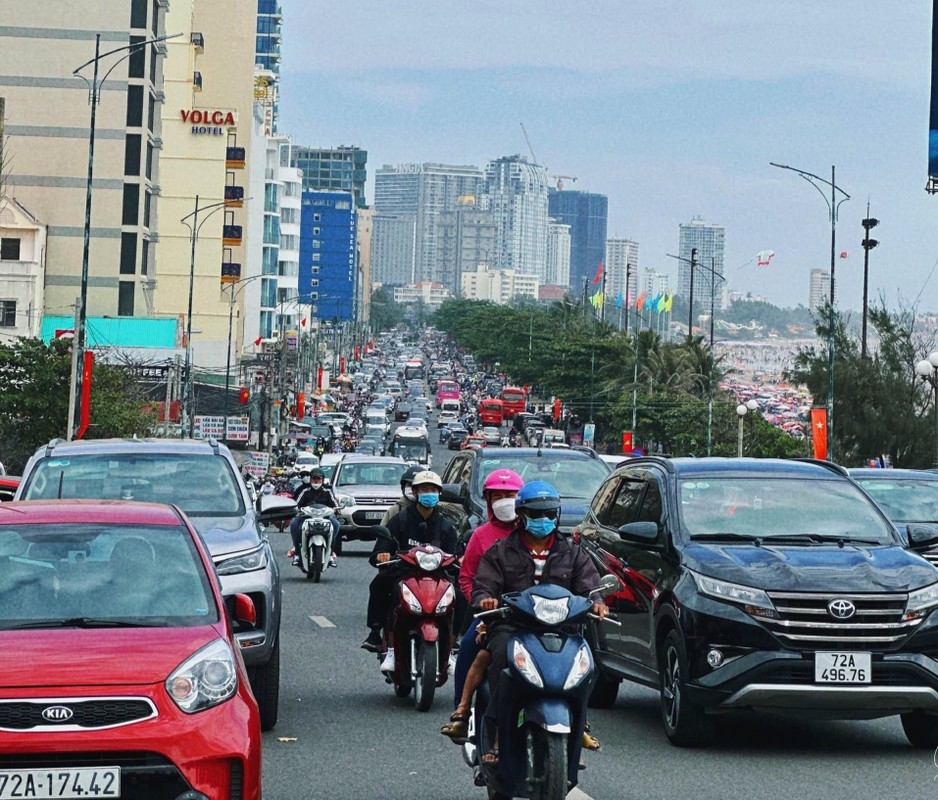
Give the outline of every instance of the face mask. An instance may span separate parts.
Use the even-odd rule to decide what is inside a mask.
[[[536,538],[545,538],[551,534],[555,527],[555,520],[544,518],[529,519],[525,518],[525,528],[530,535]]]
[[[310,483],[310,479],[309,476],[303,476],[302,480],[304,484],[308,484]]]
[[[424,493],[417,496],[417,500],[419,504],[426,508],[431,508],[435,507],[439,501],[439,494],[435,493]]]
[[[408,485],[403,491],[403,496],[407,499],[414,501],[416,501],[416,498],[411,488]]]
[[[494,501],[492,504],[493,515],[499,520],[505,522],[510,522],[516,518],[515,503],[515,498],[505,498]]]
[[[316,489],[320,489],[323,485],[324,484],[320,481],[312,483],[311,484],[312,488]]]

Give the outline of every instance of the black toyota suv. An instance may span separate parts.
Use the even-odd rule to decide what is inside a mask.
[[[938,570],[914,551],[870,498],[838,467],[822,462],[745,459],[672,459],[648,457],[630,460],[601,484],[577,533],[602,573],[614,573],[623,587],[607,600],[622,626],[596,625],[589,633],[600,675],[590,700],[595,707],[611,707],[622,679],[658,688],[664,731],[674,745],[698,745],[707,741],[710,714],[738,710],[762,710],[831,719],[867,719],[898,715],[913,747],[938,747],[938,613]]]

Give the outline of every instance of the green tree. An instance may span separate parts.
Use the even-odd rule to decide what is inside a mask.
[[[393,300],[393,296],[388,289],[382,287],[373,291],[371,298],[370,315],[370,323],[373,331],[378,332],[391,329],[404,322],[405,314],[403,306]]]

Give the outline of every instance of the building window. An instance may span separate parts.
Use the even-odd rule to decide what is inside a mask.
[[[125,138],[125,155],[124,174],[137,176],[140,172],[140,162],[141,156],[142,138],[140,134],[128,134]]]
[[[154,149],[152,144],[148,143],[146,153],[146,177],[152,180],[153,174],[152,176],[153,159]]]
[[[154,96],[150,93],[149,97],[148,120],[148,129],[151,134],[154,132],[154,122],[156,118],[156,101]]]
[[[321,254],[319,253],[316,253],[312,254],[312,261],[315,262],[319,262],[321,259]]]
[[[321,230],[322,229],[318,227],[314,227],[313,230],[313,235],[317,236],[320,235]]]
[[[0,260],[6,260],[19,261],[21,252],[21,238],[5,237],[0,240]]]
[[[0,327],[15,327],[16,323],[16,300],[0,300]]]
[[[319,249],[321,246],[321,241],[319,240],[314,239],[313,241],[312,239],[312,247],[315,249]]]
[[[151,200],[152,196],[150,192],[145,192],[144,207],[144,226],[148,228],[152,226],[150,224],[151,216]]]
[[[147,11],[147,0],[132,0],[131,5],[131,13],[130,28],[146,28],[148,16]]]
[[[127,90],[127,110],[126,123],[128,127],[141,127],[143,123],[143,87],[138,85],[130,85]]]
[[[313,222],[317,222],[321,221],[321,214],[317,213],[313,213]]]
[[[118,306],[118,316],[133,316],[134,312],[134,281],[119,281]]]
[[[123,196],[122,224],[134,226],[138,225],[139,205],[139,192],[140,188],[139,184],[124,184]]]
[[[149,240],[144,239],[142,243],[141,263],[141,267],[140,271],[142,275],[146,275],[148,271]]]
[[[137,239],[136,234],[123,232],[121,235],[120,259],[119,268],[120,274],[126,274],[131,275],[135,273],[136,261]]]
[[[128,76],[131,78],[143,78],[145,75],[146,47],[138,47],[134,50],[130,51],[129,59]],[[130,36],[130,46],[138,45],[146,40],[144,36]]]

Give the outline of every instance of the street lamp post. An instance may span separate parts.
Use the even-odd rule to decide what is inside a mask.
[[[833,411],[834,401],[834,313],[835,291],[836,237],[836,227],[839,205],[851,198],[845,191],[836,185],[835,176],[835,166],[831,166],[831,180],[829,181],[811,173],[786,165],[770,162],[770,166],[793,171],[816,188],[828,206],[831,227],[830,264],[830,289],[828,323],[828,386],[827,409],[827,460],[834,460],[832,444],[834,417]],[[824,192],[819,183],[830,188],[830,199]],[[837,200],[838,194],[842,195],[841,199]]]
[[[863,306],[861,354],[864,359],[867,355],[867,330],[868,308],[868,286],[869,264],[869,251],[877,246],[879,242],[870,237],[870,230],[879,224],[880,220],[870,217],[870,205],[868,200],[867,207],[867,217],[860,221],[865,233],[861,245],[864,250]]]
[[[231,365],[231,354],[233,330],[233,312],[235,296],[246,284],[266,276],[262,275],[257,275],[242,280],[236,281],[230,284],[228,332],[226,356],[226,373],[224,403],[224,412],[225,424],[227,427],[227,422],[229,403],[230,377]]]
[[[933,408],[935,419],[935,457],[933,466],[938,469],[938,349],[929,354],[929,356],[916,364],[915,370],[918,375],[931,385],[934,391],[934,403]]]
[[[690,339],[693,334],[693,316],[694,294],[694,274],[697,263],[696,258],[697,248],[692,248],[690,262],[689,294],[688,307],[688,338]]]
[[[736,412],[738,416],[738,457],[742,459],[743,453],[744,419],[748,412],[757,411],[758,404],[753,398],[745,403],[740,403],[736,408]]]

